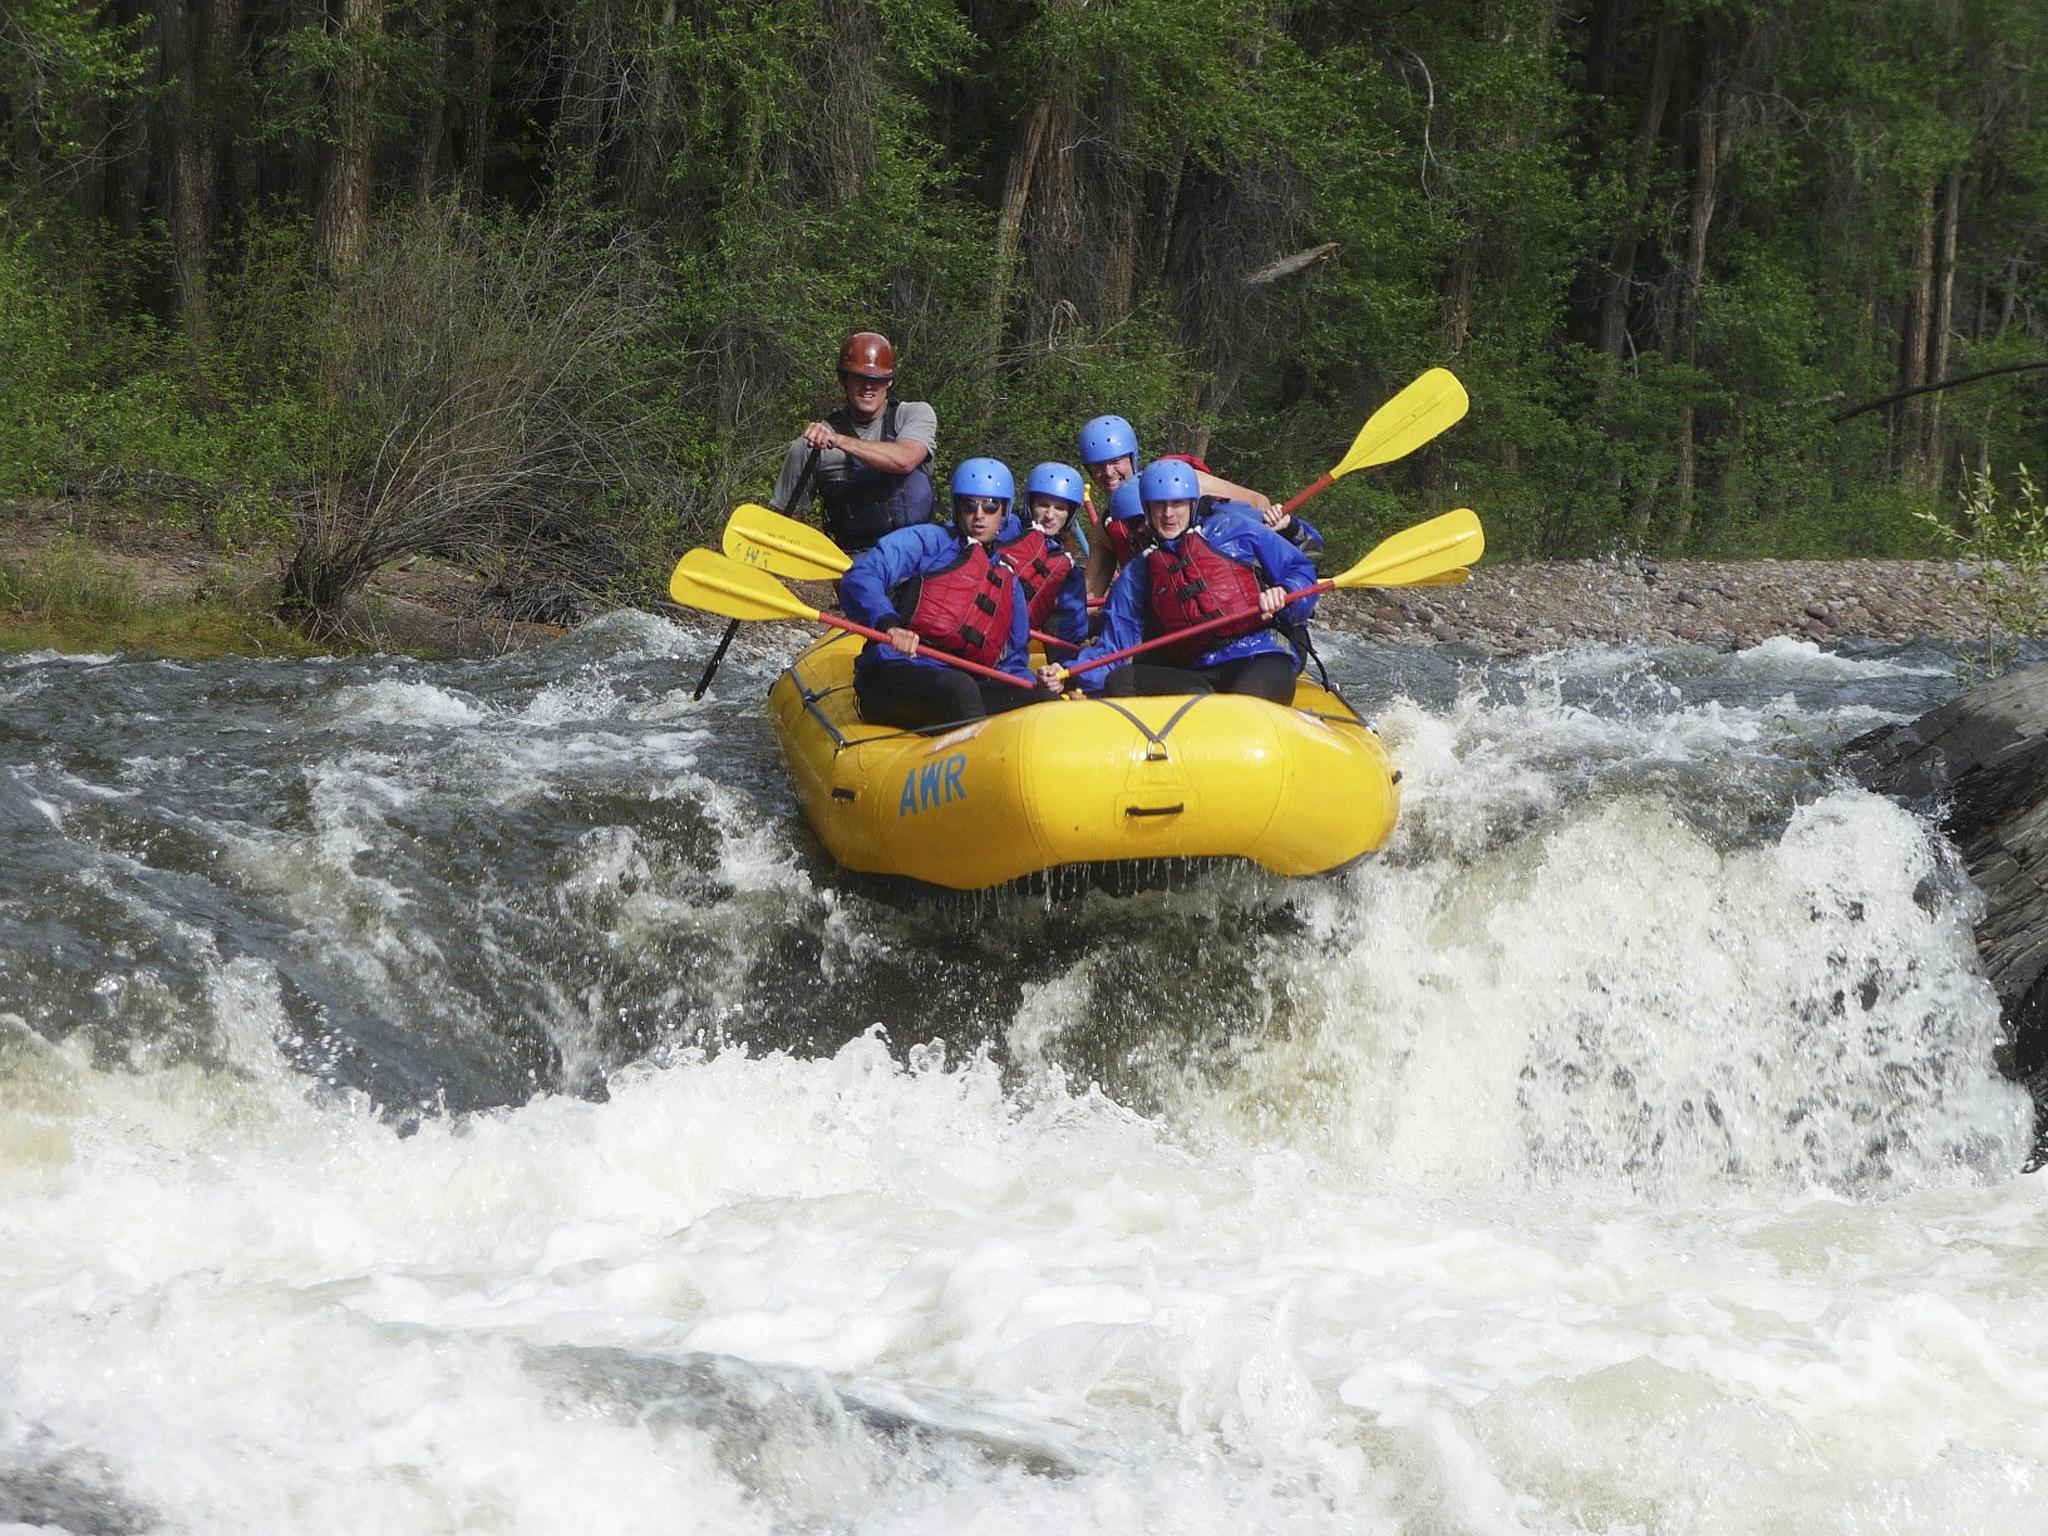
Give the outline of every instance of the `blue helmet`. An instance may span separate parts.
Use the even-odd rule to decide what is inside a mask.
[[[1080,472],[1065,464],[1051,461],[1038,464],[1032,470],[1027,483],[1027,497],[1046,496],[1066,501],[1077,507],[1082,503],[1084,491]]]
[[[1112,494],[1109,505],[1110,517],[1115,520],[1130,521],[1142,518],[1143,512],[1138,479],[1124,481]]]
[[[1198,500],[1200,496],[1199,482],[1192,466],[1179,459],[1160,459],[1147,466],[1139,477],[1140,499],[1147,508],[1153,503],[1180,500]]]
[[[1115,415],[1103,415],[1092,419],[1081,428],[1078,435],[1079,454],[1083,465],[1101,464],[1128,455],[1135,461],[1139,450],[1134,430],[1123,417]]]
[[[964,461],[955,468],[949,489],[954,497],[973,496],[998,498],[1012,504],[1015,498],[1014,478],[1008,467],[999,460],[986,457],[976,457]]]

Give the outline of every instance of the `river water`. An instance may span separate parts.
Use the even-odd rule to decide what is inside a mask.
[[[921,900],[838,874],[802,830],[758,707],[773,661],[731,663],[705,704],[688,701],[704,641],[651,617],[618,616],[543,652],[488,661],[174,662],[37,656],[0,665],[0,1524],[86,1532],[806,1532],[2003,1533],[2043,1528],[2048,1505],[2048,1175],[2027,1173],[2029,1106],[1993,1067],[1998,1015],[1968,938],[1975,897],[1924,820],[1829,775],[1832,746],[1954,694],[1956,657],[1936,648],[1571,651],[1515,662],[1333,642],[1332,673],[1378,720],[1406,775],[1403,823],[1383,857],[1316,882],[1211,872],[1143,893]]]

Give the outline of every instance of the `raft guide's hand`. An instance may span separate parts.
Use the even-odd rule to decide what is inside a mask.
[[[885,632],[892,647],[907,657],[915,657],[918,653],[920,637],[916,631],[907,627],[892,627]]]

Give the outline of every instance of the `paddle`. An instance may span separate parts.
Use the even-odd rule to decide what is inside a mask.
[[[1345,474],[1405,457],[1461,419],[1466,413],[1470,403],[1465,389],[1449,370],[1439,367],[1425,372],[1372,414],[1338,464],[1284,504],[1281,512],[1289,514]]]
[[[726,557],[783,578],[827,581],[845,573],[853,561],[826,533],[765,506],[749,503],[737,507],[730,516],[723,532],[722,547]]]
[[[692,692],[692,702],[701,700],[709,686],[740,626],[739,619],[733,619],[728,625]],[[813,447],[806,459],[790,498],[791,504],[800,504],[818,461],[820,449]],[[792,519],[783,519],[798,528],[804,528]]]
[[[669,593],[677,603],[738,620],[807,619],[887,644],[888,634],[838,615],[824,613],[806,604],[768,572],[729,558],[718,552],[700,548],[687,551],[672,572]],[[962,657],[921,647],[918,654],[982,677],[1027,689],[1038,687],[1036,683]]]
[[[1475,561],[1484,550],[1483,531],[1475,514],[1469,509],[1457,509],[1385,539],[1357,563],[1339,575],[1290,594],[1289,603],[1335,589],[1445,584],[1464,579],[1449,575]],[[1235,612],[1092,659],[1081,671],[1096,671],[1165,645],[1177,644],[1242,620],[1246,615]]]
[[[824,533],[758,504],[743,504],[730,515],[721,542],[726,557],[785,578],[823,580],[843,574],[852,564],[851,558]],[[1079,644],[1032,629],[1029,635],[1043,643],[1078,651]]]

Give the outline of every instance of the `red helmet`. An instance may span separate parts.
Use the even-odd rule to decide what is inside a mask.
[[[893,346],[886,337],[877,332],[863,331],[852,334],[843,345],[839,360],[839,372],[885,381],[892,380],[895,372],[895,356]]]

